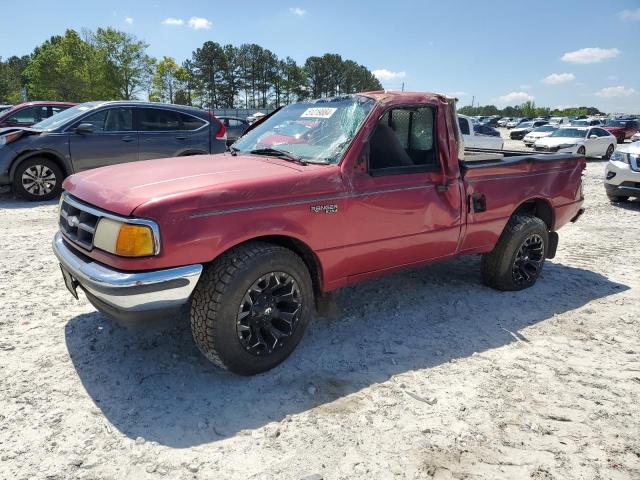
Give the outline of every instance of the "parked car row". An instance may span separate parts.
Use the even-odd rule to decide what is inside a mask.
[[[62,182],[69,174],[104,166],[141,160],[225,152],[227,137],[225,125],[208,112],[192,107],[142,102],[110,101],[106,102],[89,102],[70,107],[27,128],[20,126],[13,126],[0,130],[0,186],[10,186],[17,195],[30,200],[46,200],[58,196],[62,189]],[[38,105],[37,109],[41,112],[42,106]]]

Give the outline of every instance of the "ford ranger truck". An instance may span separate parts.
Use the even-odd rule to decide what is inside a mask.
[[[339,288],[399,270],[465,255],[480,254],[483,283],[498,290],[522,290],[536,283],[546,259],[554,257],[558,243],[558,229],[582,214],[582,179],[585,157],[568,154],[529,154],[464,148],[455,111],[455,100],[439,94],[370,92],[291,104],[257,121],[225,154],[160,159],[110,166],[76,174],[66,179],[59,209],[59,231],[52,242],[66,285],[77,299],[79,289],[99,311],[122,320],[164,315],[188,303],[193,338],[202,353],[216,365],[246,376],[274,368],[295,349],[314,311],[327,305],[328,294]]]

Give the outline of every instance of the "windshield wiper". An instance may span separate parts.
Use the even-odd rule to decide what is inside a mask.
[[[299,156],[289,151],[272,148],[260,148],[249,151],[250,154],[262,155],[266,155],[273,156],[300,163],[302,165],[307,165],[307,161],[303,159]]]

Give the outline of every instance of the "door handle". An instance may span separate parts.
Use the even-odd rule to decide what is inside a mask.
[[[187,137],[185,136],[179,135],[181,136],[176,136],[175,138],[179,140],[186,140]]]
[[[123,136],[121,140],[125,142],[130,142],[134,140],[136,138],[132,136],[125,136],[124,138]]]

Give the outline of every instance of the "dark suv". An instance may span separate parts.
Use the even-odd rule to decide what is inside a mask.
[[[204,111],[185,106],[140,102],[113,101],[109,102],[89,102],[72,107],[29,128],[9,128],[0,130],[0,186],[11,186],[16,194],[28,200],[46,200],[56,197],[60,192],[63,179],[72,173],[113,164],[159,158],[224,152],[226,145],[226,128],[215,117]]]

